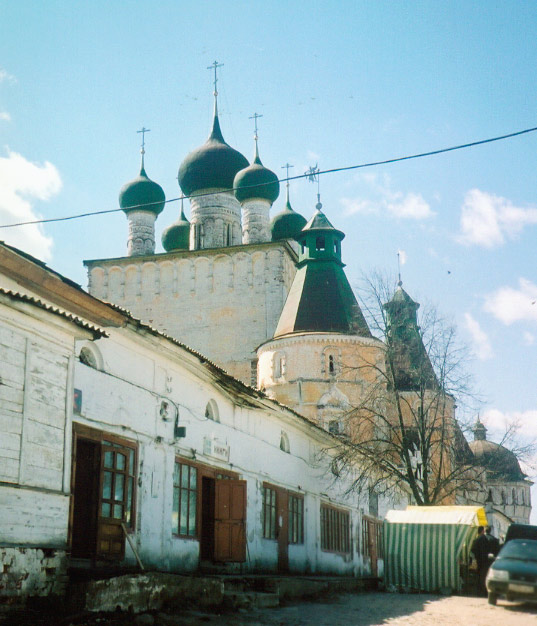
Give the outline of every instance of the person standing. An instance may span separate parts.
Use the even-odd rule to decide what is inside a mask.
[[[478,575],[478,584],[477,586],[479,595],[487,595],[486,589],[485,580],[489,566],[489,556],[490,546],[483,526],[478,526],[478,534],[471,547],[471,551],[476,559]]]
[[[493,554],[495,558],[500,550],[500,543],[498,539],[492,534],[492,530],[490,526],[487,526],[485,533],[486,537],[489,542],[489,554]]]

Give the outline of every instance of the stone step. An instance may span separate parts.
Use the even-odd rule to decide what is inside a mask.
[[[251,609],[272,608],[280,606],[279,594],[275,593],[271,593],[250,591],[239,591],[232,590],[224,592],[224,607],[235,610],[240,609]]]

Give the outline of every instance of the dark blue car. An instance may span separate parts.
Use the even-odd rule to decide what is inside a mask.
[[[499,596],[505,597],[508,601],[519,600],[537,601],[537,540],[523,539],[513,539],[504,545],[489,570],[486,580],[489,604],[495,605]]]

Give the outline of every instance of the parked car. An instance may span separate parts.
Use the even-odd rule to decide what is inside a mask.
[[[489,570],[486,580],[489,604],[495,605],[499,596],[505,597],[508,601],[519,600],[526,600],[537,601],[537,540],[525,539],[512,539],[503,546]]]
[[[514,523],[509,526],[505,539],[505,543],[513,539],[526,539],[537,540],[537,526],[533,525],[525,524]]]

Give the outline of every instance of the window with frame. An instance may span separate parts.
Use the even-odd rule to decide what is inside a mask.
[[[128,529],[134,528],[134,511],[135,501],[134,497],[136,464],[135,459],[136,449],[112,441],[102,440],[102,475],[100,517],[109,519],[122,520]]]
[[[349,512],[325,505],[321,505],[321,550],[346,554],[351,552],[350,533],[350,516]]]
[[[173,487],[173,499],[172,526],[174,534],[186,537],[195,537],[197,528],[197,468],[191,465],[182,462],[176,461],[174,466]]]
[[[288,500],[288,540],[290,544],[304,544],[304,499],[302,496],[289,493]]]
[[[263,486],[263,502],[262,513],[263,537],[269,539],[277,539],[277,497],[276,490],[269,488],[271,487]]]

